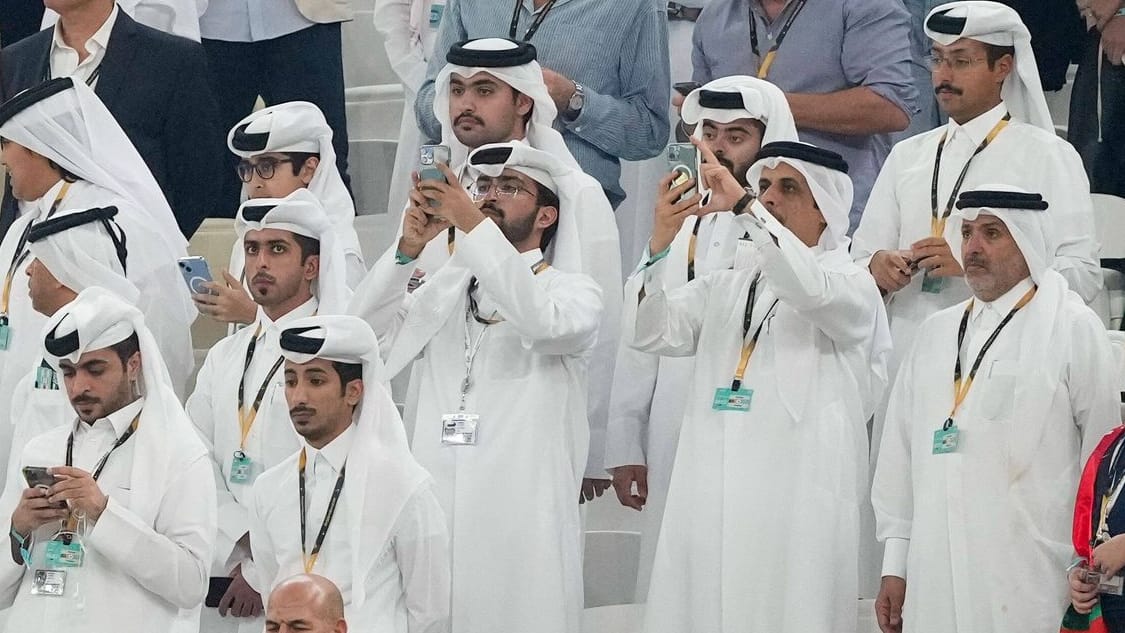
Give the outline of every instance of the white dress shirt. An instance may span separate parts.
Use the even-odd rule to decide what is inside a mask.
[[[99,29],[85,42],[84,49],[88,56],[81,60],[78,51],[66,44],[61,34],[61,22],[56,23],[53,30],[53,37],[50,53],[50,69],[52,78],[56,78],[69,76],[88,83],[92,86],[96,85],[96,76],[91,82],[91,77],[99,67],[105,55],[111,33],[120,10],[116,3],[109,16]]]

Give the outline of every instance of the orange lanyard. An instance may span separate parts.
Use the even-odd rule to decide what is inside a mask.
[[[5,278],[0,301],[0,316],[5,318],[9,315],[11,290],[16,272],[26,259],[29,253],[26,248],[29,233],[33,223],[29,223],[18,241],[14,255]],[[71,183],[65,181],[48,211],[47,218],[51,217],[55,214],[69,190]]]
[[[307,516],[305,475],[307,460],[306,449],[302,448],[299,458],[299,482],[300,522],[302,556],[305,573],[310,573],[315,566],[326,537],[327,532],[333,519],[345,480],[346,464],[342,467],[336,481],[326,512],[311,553],[306,552],[307,528]]]
[[[935,158],[931,189],[931,205],[932,209],[931,232],[932,237],[943,237],[947,222],[973,159],[985,149],[1008,124],[1010,120],[1010,114],[1005,114],[1003,118],[992,128],[964,165],[947,201],[943,211],[939,214],[937,195],[938,195],[938,182],[942,157],[948,133],[947,129],[940,138]]]

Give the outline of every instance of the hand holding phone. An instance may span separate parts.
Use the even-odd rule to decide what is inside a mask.
[[[668,162],[669,170],[675,174],[671,186],[676,187],[691,179],[696,179],[696,185],[690,188],[681,196],[680,201],[686,200],[695,195],[698,187],[697,167],[698,163],[698,150],[692,143],[672,143],[666,149],[666,157]]]
[[[47,490],[59,480],[50,473],[48,467],[34,466],[27,466],[21,469],[29,488],[37,488]],[[65,502],[52,503],[50,507],[59,509],[66,508],[67,504]]]
[[[203,257],[197,256],[192,256],[178,259],[178,265],[184,280],[189,290],[193,294],[212,294],[209,290],[202,285],[206,282],[212,282],[213,278],[208,263]]]

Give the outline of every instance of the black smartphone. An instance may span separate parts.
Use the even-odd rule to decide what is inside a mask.
[[[22,470],[24,476],[27,483],[30,488],[40,488],[47,489],[56,483],[57,479],[54,475],[50,474],[48,467],[34,466],[26,466]],[[59,509],[66,508],[67,506],[65,501],[52,504],[51,507]]]
[[[681,82],[673,84],[673,90],[686,97],[693,91],[701,87],[701,84],[697,82]]]
[[[209,580],[208,592],[205,598],[205,606],[209,608],[217,608],[222,598],[229,588],[233,580],[231,577],[210,577]]]

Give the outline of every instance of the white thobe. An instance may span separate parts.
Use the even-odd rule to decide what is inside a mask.
[[[637,602],[645,602],[681,423],[687,398],[683,387],[691,381],[695,358],[664,357],[639,351],[621,342],[611,395],[605,455],[605,469],[628,465],[643,465],[647,467],[648,497],[641,516],[641,543],[636,592]],[[734,260],[734,251],[740,233],[733,231],[732,214],[723,212],[700,218],[693,216],[685,221],[670,247],[669,265],[687,270],[689,244],[697,221],[694,276],[702,276],[712,271],[730,268]],[[688,281],[686,271],[675,285],[666,277],[663,282],[668,290]]]
[[[525,633],[577,633],[583,604],[579,509],[575,499],[587,462],[588,434],[586,391],[588,359],[598,337],[602,306],[598,285],[589,276],[549,268],[536,275],[530,269],[542,257],[538,250],[518,254],[491,219],[486,219],[469,233],[458,237],[455,254],[420,288],[408,295],[405,291],[414,266],[394,264],[393,248],[378,261],[360,291],[379,299],[367,318],[386,349],[388,375],[395,375],[421,352],[413,372],[419,383],[413,451],[418,462],[431,473],[452,534],[453,583],[452,620],[454,633],[493,633],[504,630]],[[467,312],[467,288],[473,275],[480,281],[476,296],[481,317],[497,313],[504,321],[488,327],[472,365],[472,385],[466,396],[465,411],[479,415],[478,442],[472,446],[444,446],[441,440],[442,416],[459,411],[460,387],[466,375],[466,325],[474,344],[483,329]]]
[[[661,282],[670,264],[664,259],[630,279],[626,287],[627,310],[634,311],[635,332],[626,334],[636,348],[668,355],[697,355],[654,564],[644,628],[646,633],[855,631],[859,493],[867,482],[865,421],[880,392],[871,375],[874,335],[881,315],[879,294],[870,276],[852,263],[845,251],[816,252],[793,239],[758,249],[750,268],[710,273],[671,292]],[[743,321],[752,278],[763,271],[749,330],[753,332],[766,320],[742,384],[754,392],[749,412],[717,411],[711,407],[717,387],[730,388],[744,340]],[[645,296],[637,306],[642,280]]]
[[[956,453],[933,455],[934,434],[951,414],[958,331],[966,302],[940,311],[921,325],[916,342],[903,361],[892,392],[872,492],[879,537],[886,545],[883,574],[907,578],[904,632],[995,633],[1045,633],[1056,630],[1069,600],[1065,569],[1072,556],[1071,531],[1075,492],[1086,456],[1119,418],[1112,351],[1101,321],[1054,271],[1047,271],[1034,298],[1015,315],[988,350],[970,390],[954,419],[960,433]],[[989,305],[976,300],[961,353],[961,365],[966,375],[988,336],[1031,285],[1026,281]]]
[[[314,297],[273,322],[259,306],[257,321],[219,341],[209,352],[197,378],[196,387],[186,404],[187,411],[211,456],[214,481],[218,497],[219,529],[211,572],[214,576],[228,576],[235,566],[242,564],[244,572],[252,565],[248,549],[237,542],[250,531],[249,498],[253,480],[243,483],[230,481],[234,452],[241,450],[253,463],[253,477],[257,476],[292,455],[300,447],[300,439],[293,427],[284,391],[284,365],[279,366],[270,378],[257,416],[243,445],[238,410],[238,385],[244,383],[244,407],[248,413],[257,394],[281,354],[279,335],[294,320],[314,315],[317,311],[318,301]],[[219,618],[217,609],[204,608],[203,632],[239,629],[247,633],[256,633],[264,627],[264,618]],[[251,364],[243,376],[246,353],[253,336],[258,338]]]
[[[180,278],[174,255],[162,249],[133,245],[162,243],[146,216],[110,191],[86,181],[80,180],[71,184],[57,211],[115,206],[121,211],[114,219],[126,233],[129,252],[127,276],[142,292],[139,306],[158,344],[176,389],[181,390],[194,367],[189,324],[184,322],[176,306],[165,305],[146,290],[158,284],[174,282]],[[9,313],[12,336],[8,350],[0,350],[0,406],[0,445],[9,446],[17,420],[10,417],[15,388],[28,373],[38,366],[42,357],[41,331],[48,318],[33,309],[27,289],[27,267],[30,262],[30,255],[13,271]],[[61,180],[36,202],[21,202],[21,215],[13,223],[0,244],[0,268],[6,273],[10,264],[18,257],[16,250],[20,237],[29,225],[46,219],[64,184]],[[0,450],[1,472],[6,473],[9,450]],[[73,415],[73,410],[64,410],[64,417],[58,420],[66,423]]]
[[[358,461],[374,458],[357,442],[355,424],[320,450],[304,444],[307,457],[306,475],[307,521],[305,551],[312,552],[341,470],[347,465],[344,485],[326,536],[312,572],[331,579],[343,596],[348,629],[368,633],[447,633],[449,607],[448,538],[442,512],[428,484],[418,489],[398,515],[387,542],[371,543],[364,528],[370,514],[391,511],[381,505],[380,480],[364,477]],[[254,581],[265,596],[282,580],[305,572],[300,535],[299,451],[261,476],[254,486],[251,541],[256,563]],[[355,579],[358,565],[364,581],[362,605],[357,606]]]
[[[215,525],[214,488],[207,482],[208,466],[201,450],[197,457],[173,454],[168,437],[145,439],[142,434],[162,431],[157,426],[146,427],[147,409],[135,434],[109,457],[97,483],[109,500],[105,510],[84,536],[85,560],[81,569],[67,571],[67,596],[60,598],[31,595],[33,569],[42,569],[46,544],[60,527],[58,521],[35,530],[30,569],[15,564],[10,555],[0,556],[0,602],[11,606],[7,631],[123,632],[171,631],[182,611],[194,609],[202,602],[206,589],[206,568],[211,555]],[[64,465],[68,434],[74,429],[74,466],[90,472],[126,430],[145,404],[143,398],[90,425],[78,422],[55,428],[33,439],[23,451],[18,467]],[[9,517],[27,484],[21,478],[8,480],[0,506]],[[161,480],[160,469],[176,468],[163,489],[152,490],[153,480]],[[155,518],[147,522],[139,513],[142,507],[156,508]],[[154,463],[168,455],[173,463]]]

